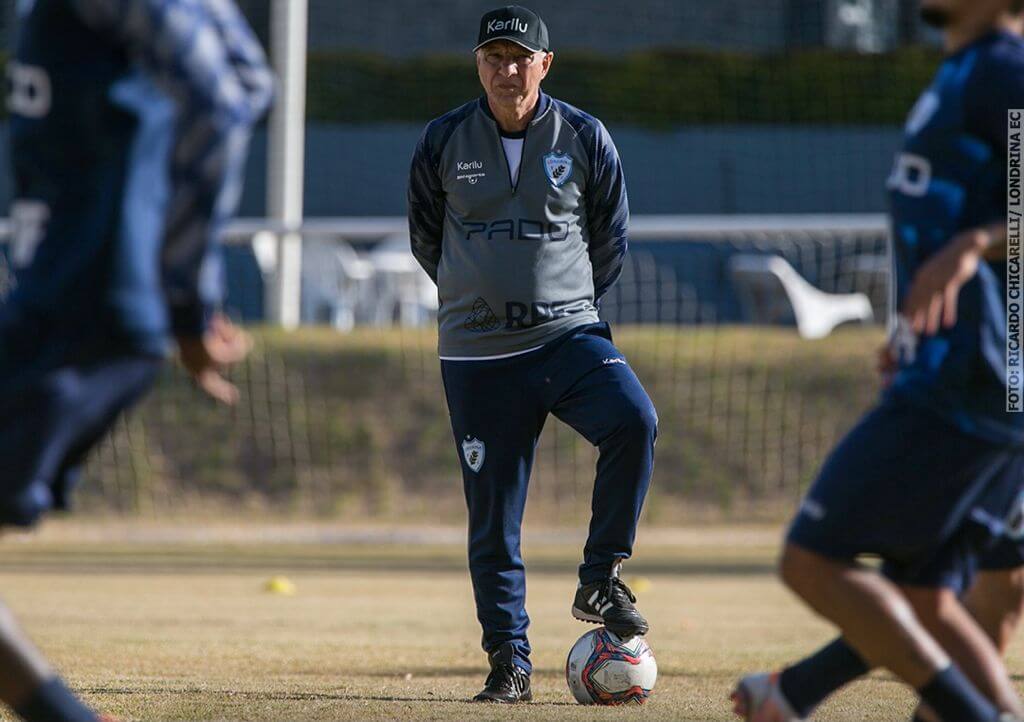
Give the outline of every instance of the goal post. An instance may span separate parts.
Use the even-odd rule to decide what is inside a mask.
[[[271,54],[278,81],[277,99],[269,120],[267,179],[267,213],[269,220],[278,224],[285,230],[277,236],[276,262],[267,299],[267,316],[283,328],[296,328],[300,319],[302,240],[298,231],[303,219],[305,158],[306,86],[306,61],[308,38],[308,0],[273,0],[271,15]]]

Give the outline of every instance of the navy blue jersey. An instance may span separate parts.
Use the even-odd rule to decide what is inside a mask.
[[[11,150],[16,196],[11,211],[14,230],[10,255],[15,271],[15,290],[0,311],[0,326],[8,357],[21,355],[11,349],[32,349],[26,338],[44,332],[68,345],[83,342],[151,353],[163,353],[169,333],[200,334],[211,310],[221,301],[223,288],[215,238],[219,226],[236,207],[250,129],[269,105],[273,83],[262,49],[231,0],[23,0],[20,4],[16,47],[8,67]]]
[[[919,266],[962,231],[1006,220],[1007,109],[1024,107],[1024,40],[1009,33],[995,32],[978,40],[945,59],[931,87],[920,98],[907,121],[904,145],[888,181],[891,202],[896,300],[900,309]],[[900,357],[900,368],[889,393],[934,410],[964,431],[996,442],[1015,444],[1024,441],[1024,415],[1005,412],[1006,262],[982,262],[976,276],[960,291],[957,325],[932,336],[913,339],[903,323],[894,338]]]

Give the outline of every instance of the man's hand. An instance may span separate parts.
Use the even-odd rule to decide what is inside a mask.
[[[972,229],[957,236],[944,248],[933,256],[921,266],[914,278],[901,312],[909,320],[915,334],[934,335],[941,327],[948,328],[956,324],[958,295],[962,287],[976,274],[979,261],[993,243],[994,239],[989,229]]]
[[[197,386],[211,398],[227,405],[233,405],[238,402],[239,390],[222,375],[223,369],[245,359],[252,345],[250,336],[221,314],[217,314],[212,318],[206,333],[201,337],[178,337],[179,355],[182,364],[192,377]]]

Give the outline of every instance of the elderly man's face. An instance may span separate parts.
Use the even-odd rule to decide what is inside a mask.
[[[547,74],[554,54],[547,52],[533,52],[513,42],[496,39],[476,51],[477,66],[479,78],[486,93],[491,100],[500,103],[514,102],[519,99],[528,97],[537,91],[541,82]]]

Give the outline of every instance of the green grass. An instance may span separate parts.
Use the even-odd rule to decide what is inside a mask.
[[[883,54],[861,54],[811,49],[772,55],[676,50],[655,50],[611,56],[580,52],[557,53],[552,72],[544,86],[547,91],[594,114],[609,124],[628,124],[667,130],[693,124],[898,125],[922,89],[928,85],[941,58],[934,49],[914,47]],[[479,95],[481,91],[470,55],[434,55],[395,59],[358,52],[313,52],[309,58],[309,117],[315,121],[350,123],[408,122],[423,123]]]
[[[645,708],[599,709],[575,706],[563,680],[564,654],[586,627],[568,617],[582,528],[571,533],[526,529],[529,597],[537,702],[515,709],[470,707],[465,700],[478,690],[486,672],[465,564],[461,528],[402,529],[401,543],[383,544],[389,530],[325,525],[195,529],[117,523],[104,526],[58,524],[33,537],[5,539],[0,572],[3,594],[38,642],[91,703],[126,720],[621,720],[730,720],[726,697],[736,677],[747,671],[777,667],[830,638],[830,628],[807,613],[779,585],[770,572],[780,531],[772,527],[706,527],[675,531],[642,531],[634,562],[627,566],[626,577],[643,576],[650,582],[639,603],[653,625],[649,639],[661,670],[653,699]],[[908,720],[913,697],[891,677],[878,675],[851,687],[822,709],[816,720]],[[298,587],[295,597],[274,596],[261,590],[266,578],[285,573]],[[1024,667],[1024,649],[1018,644],[1009,655],[1012,672]]]
[[[432,331],[363,331],[343,336],[325,328],[290,332],[256,329],[257,347],[251,358],[233,374],[243,393],[238,410],[227,411],[202,402],[180,373],[168,373],[92,467],[82,500],[90,511],[114,509],[141,515],[245,513],[320,518],[459,521],[463,513],[460,473],[447,414]],[[648,513],[650,522],[672,525],[695,511],[728,519],[780,520],[810,481],[830,447],[877,395],[872,358],[883,332],[875,327],[842,329],[822,343],[801,340],[791,328],[716,327],[712,328],[617,327],[616,340],[655,402],[660,418],[659,445]],[[541,439],[531,487],[534,513],[549,523],[578,522],[586,516],[596,453],[585,440],[552,418]]]
[[[907,47],[885,54],[864,54],[812,49],[769,55],[665,49],[614,55],[582,52],[558,53],[545,90],[615,125],[624,124],[668,131],[687,125],[785,124],[790,125],[900,125],[917,96],[931,81],[942,54],[931,47]],[[355,51],[313,51],[308,56],[308,117],[311,122],[352,124],[409,123],[422,124],[482,94],[470,54],[440,54],[402,58]],[[0,107],[0,119],[7,113]]]

